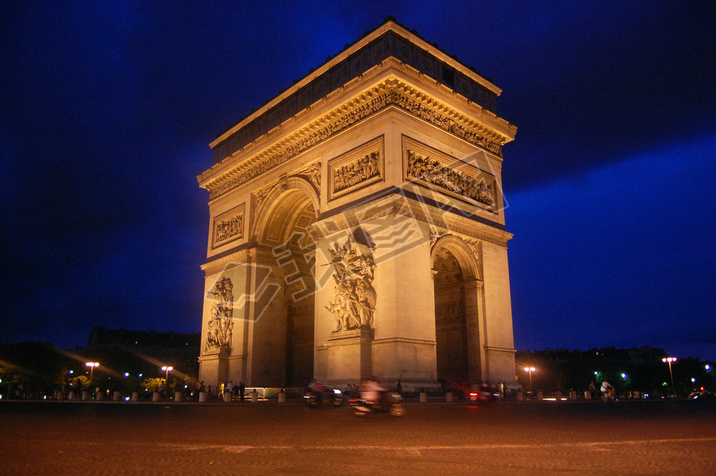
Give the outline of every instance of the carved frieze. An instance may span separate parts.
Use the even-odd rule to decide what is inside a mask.
[[[233,328],[234,324],[233,319],[233,306],[234,302],[233,291],[233,284],[230,278],[224,277],[216,282],[208,293],[209,298],[217,301],[212,305],[211,314],[207,326],[207,333],[204,352],[208,352],[231,346]]]
[[[496,180],[493,176],[471,165],[451,157],[416,141],[403,137],[403,155],[405,180],[420,183],[432,189],[437,189],[443,193],[462,199],[468,199],[483,208],[492,211],[496,210]]]
[[[288,161],[300,153],[322,142],[365,118],[391,106],[396,107],[468,142],[501,157],[501,146],[499,142],[488,137],[487,133],[475,122],[470,120],[450,109],[443,107],[438,108],[436,103],[412,88],[395,80],[388,80],[360,98],[354,101],[354,105],[341,115],[342,110],[332,112],[313,124],[324,123],[326,119],[331,119],[328,123],[299,139],[293,141],[287,146],[244,162],[238,170],[230,173],[227,177],[207,186],[212,200]]]
[[[374,315],[377,298],[376,290],[372,285],[374,277],[374,270],[376,266],[373,255],[373,250],[367,245],[357,242],[352,234],[341,245],[338,241],[333,243],[333,248],[329,250],[331,255],[331,264],[335,271],[333,275],[335,287],[334,299],[326,307],[333,315],[335,319],[335,328],[332,333],[355,330],[366,326],[372,328],[374,324]]]
[[[244,203],[214,218],[212,230],[213,237],[212,240],[212,248],[218,247],[243,237],[244,233],[245,203]]]
[[[352,150],[328,162],[329,200],[348,194],[358,189],[384,179],[384,158],[383,135]]]

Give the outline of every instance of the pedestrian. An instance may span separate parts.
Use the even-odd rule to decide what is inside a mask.
[[[198,401],[199,399],[199,393],[204,390],[203,389],[203,381],[196,380],[194,387],[193,401]]]
[[[396,389],[397,393],[402,395],[402,385],[400,379],[398,379],[396,385]]]
[[[239,392],[240,400],[243,401],[244,401],[245,384],[241,381],[240,380],[239,387]]]
[[[497,388],[501,399],[504,400],[506,395],[506,386],[504,382],[502,381],[501,380],[498,384]]]
[[[614,394],[614,388],[608,381],[604,380],[601,385],[602,399],[603,397],[604,402],[608,402],[609,399],[613,398]]]
[[[233,396],[233,389],[234,385],[232,380],[230,380],[225,389],[225,394],[230,394],[228,395]]]

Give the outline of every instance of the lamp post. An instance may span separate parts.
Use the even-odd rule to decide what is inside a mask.
[[[168,380],[168,373],[173,370],[173,367],[169,366],[164,366],[161,368],[164,372],[165,370],[165,384]]]
[[[532,371],[533,373],[536,369],[533,367],[525,367],[524,370],[529,373],[530,389],[531,391],[532,389]]]
[[[93,372],[94,368],[99,366],[100,364],[97,362],[87,362],[85,366],[90,367],[90,381],[94,380],[93,379]]]
[[[672,393],[675,397],[675,390],[673,376],[672,366],[672,362],[674,362],[678,359],[674,357],[664,357],[666,358],[662,358],[662,362],[667,363],[668,363],[669,367],[670,375],[672,389]]]
[[[164,392],[167,397],[169,395],[168,378],[168,373],[173,370],[173,366],[164,366],[160,368],[164,371],[165,371],[165,377]]]

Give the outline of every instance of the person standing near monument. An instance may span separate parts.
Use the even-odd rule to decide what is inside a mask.
[[[613,397],[614,393],[614,388],[608,381],[604,380],[601,385],[602,399],[606,402]]]

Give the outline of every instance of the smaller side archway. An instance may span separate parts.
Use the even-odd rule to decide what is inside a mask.
[[[445,385],[469,386],[482,380],[481,364],[483,360],[481,350],[479,325],[480,299],[482,288],[478,251],[460,238],[453,236],[447,236],[438,240],[433,246],[431,254],[435,299],[436,353],[438,379]]]

